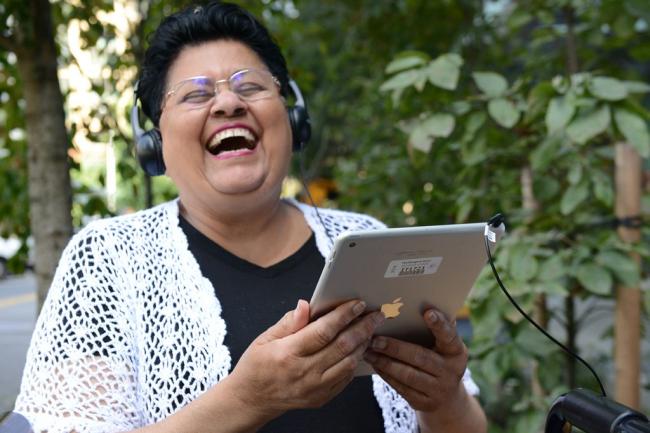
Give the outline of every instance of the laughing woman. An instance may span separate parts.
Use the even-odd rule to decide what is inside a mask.
[[[309,322],[309,300],[331,245],[330,239],[342,231],[383,227],[379,222],[365,215],[314,208],[280,198],[281,186],[289,168],[292,151],[304,145],[309,132],[305,111],[287,105],[287,97],[298,92],[289,79],[285,59],[265,28],[247,12],[231,4],[215,2],[187,9],[164,19],[150,41],[137,89],[143,110],[157,128],[140,136],[140,144],[151,147],[144,167],[167,174],[179,189],[179,199],[145,211],[92,223],[73,238],[64,253],[32,339],[16,411],[27,417],[36,432],[249,432],[485,432],[486,419],[475,397],[477,389],[466,370],[467,351],[452,322],[433,309],[423,316],[435,338],[435,347],[426,348],[388,338],[372,338],[373,331],[385,320],[380,312],[366,312],[364,302],[351,300],[313,322]],[[362,358],[371,363],[378,374],[353,379],[353,371]]]

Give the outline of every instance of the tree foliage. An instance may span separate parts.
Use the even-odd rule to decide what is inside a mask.
[[[461,44],[447,46],[444,51],[410,50],[397,55],[385,68],[386,78],[379,88],[389,95],[395,109],[403,114],[396,126],[405,134],[400,147],[382,141],[358,148],[358,158],[345,158],[337,172],[350,203],[371,211],[395,225],[405,225],[484,220],[498,211],[506,212],[511,233],[499,248],[497,265],[519,303],[532,314],[540,298],[560,300],[560,306],[612,296],[614,285],[638,286],[642,270],[627,254],[633,250],[647,257],[649,252],[643,244],[623,244],[612,229],[614,196],[614,143],[627,140],[644,158],[650,154],[647,104],[648,84],[642,81],[650,40],[646,16],[649,8],[636,2],[622,2],[539,1],[507,4],[497,16],[478,11],[473,19],[483,23],[457,34]],[[577,369],[573,361],[566,362],[556,348],[536,335],[499,292],[488,268],[472,295],[474,371],[486,392],[482,395],[492,419],[492,431],[523,432],[540,430],[549,401],[569,387],[594,385],[593,380]],[[588,322],[591,316],[575,317],[572,308],[552,317],[564,326],[569,346],[575,350],[575,339],[580,323]],[[390,191],[380,191],[376,185],[391,185]],[[592,354],[594,361],[609,354]]]

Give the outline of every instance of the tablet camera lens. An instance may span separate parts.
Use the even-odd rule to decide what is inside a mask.
[[[351,247],[351,248],[356,246],[356,242],[351,242],[350,244],[349,242],[349,247]]]

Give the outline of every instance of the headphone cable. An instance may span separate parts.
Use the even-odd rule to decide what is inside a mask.
[[[588,362],[564,345],[551,335],[531,318],[518,304],[509,293],[500,278],[495,266],[489,244],[488,230],[484,236],[484,241],[489,263],[496,280],[500,288],[510,302],[514,305],[518,312],[545,336],[561,348],[567,353],[582,363],[594,376],[600,388],[600,391],[603,397],[607,397],[605,389],[598,375]],[[503,217],[499,214],[497,214],[488,221],[487,226],[497,228],[503,221]]]
[[[308,186],[306,182],[305,178],[304,157],[305,150],[303,148],[299,156],[298,161],[299,159],[300,179],[303,187],[306,193],[308,199],[320,223],[322,228],[330,242],[330,246],[333,247],[334,245],[334,240],[327,229],[327,228],[313,199]]]

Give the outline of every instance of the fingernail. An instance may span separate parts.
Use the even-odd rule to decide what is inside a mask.
[[[385,338],[381,337],[374,337],[371,343],[371,347],[374,349],[379,349],[379,350],[383,349],[387,346],[387,342]]]
[[[367,362],[372,363],[373,363],[377,360],[377,356],[375,353],[368,351],[364,353],[364,358]]]
[[[431,323],[431,324],[435,324],[439,319],[439,317],[436,313],[435,311],[429,311],[428,313],[428,317]]]
[[[374,322],[376,327],[377,327],[384,323],[386,319],[386,318],[382,312],[379,312],[375,314],[373,320]]]
[[[366,305],[366,303],[362,301],[359,301],[353,308],[353,310],[354,314],[358,315],[365,311]]]

